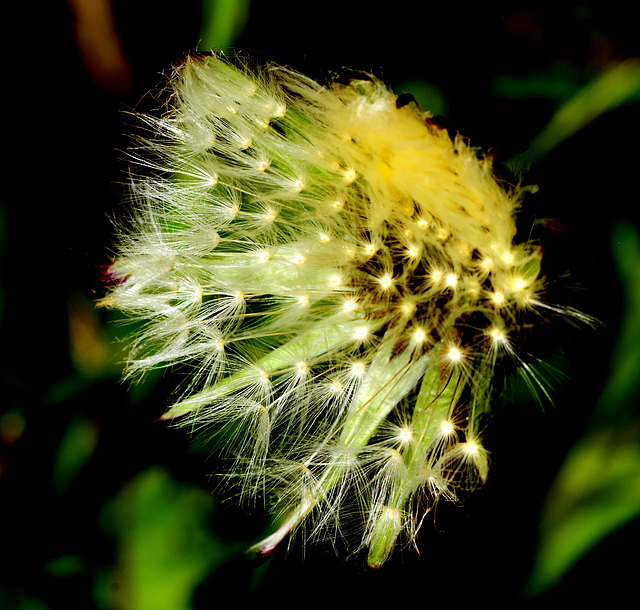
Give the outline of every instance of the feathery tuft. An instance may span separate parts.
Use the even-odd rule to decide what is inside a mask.
[[[515,243],[515,218],[522,192],[495,179],[490,158],[482,158],[460,137],[453,138],[413,104],[400,105],[395,95],[373,76],[323,86],[291,70],[276,66],[251,69],[213,56],[187,59],[173,74],[171,107],[163,117],[143,119],[153,135],[134,154],[140,171],[133,181],[135,211],[132,226],[120,235],[119,253],[110,271],[120,277],[102,303],[146,322],[131,347],[127,375],[134,376],[157,366],[190,365],[190,384],[163,418],[199,432],[214,427],[223,438],[229,476],[246,499],[265,494],[276,512],[280,528],[254,548],[267,554],[304,520],[311,535],[338,532],[344,523],[360,528],[360,546],[369,548],[369,564],[378,567],[388,558],[400,536],[412,541],[424,516],[440,499],[455,500],[462,491],[483,484],[488,474],[488,454],[482,443],[482,416],[489,411],[494,368],[503,355],[521,364],[517,344],[525,320],[541,305],[540,250],[535,244]]]

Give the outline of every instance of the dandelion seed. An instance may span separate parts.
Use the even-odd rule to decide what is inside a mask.
[[[434,126],[429,114],[412,105],[396,105],[396,97],[373,75],[322,86],[293,71],[276,67],[254,72],[214,56],[187,59],[173,74],[170,110],[160,118],[143,118],[157,133],[135,157],[145,159],[133,173],[134,222],[121,238],[110,274],[117,279],[102,302],[145,322],[131,344],[126,375],[137,376],[155,367],[185,365],[191,377],[163,418],[196,431],[223,433],[222,468],[243,499],[263,496],[278,515],[275,531],[253,548],[266,555],[304,522],[313,536],[336,536],[340,514],[359,515],[358,548],[367,549],[369,565],[378,566],[388,559],[399,539],[413,541],[427,511],[438,501],[457,499],[461,490],[484,483],[489,459],[478,434],[490,413],[492,383],[498,350],[514,360],[533,387],[543,385],[506,335],[518,338],[544,319],[535,312],[564,314],[566,309],[541,301],[540,250],[533,244],[515,242],[515,217],[522,191],[504,189],[494,176],[490,159],[479,158],[464,140]]]

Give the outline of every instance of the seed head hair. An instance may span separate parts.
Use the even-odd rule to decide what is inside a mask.
[[[334,536],[348,524],[373,567],[384,563],[399,540],[413,541],[424,517],[439,500],[453,500],[486,481],[489,461],[482,434],[491,403],[495,367],[505,357],[538,382],[517,345],[525,326],[545,322],[535,311],[554,309],[543,304],[545,281],[540,275],[541,249],[534,243],[517,243],[515,219],[524,189],[497,180],[491,159],[436,124],[432,116],[404,97],[399,99],[372,74],[322,85],[293,70],[275,65],[253,67],[213,55],[188,57],[169,78],[170,97],[164,115],[141,117],[149,133],[133,151],[132,221],[121,229],[111,275],[116,278],[101,305],[121,310],[142,323],[131,344],[126,375],[135,377],[159,366],[188,366],[188,380],[163,418],[200,434],[215,430],[222,440],[220,454],[226,480],[237,487],[242,501],[263,497],[275,513],[276,529],[254,549],[266,555],[302,524],[311,536]]]

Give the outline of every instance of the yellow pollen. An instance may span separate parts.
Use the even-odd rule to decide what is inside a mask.
[[[327,243],[331,241],[330,237],[326,234],[325,233],[321,233],[319,237],[320,242],[325,243]]]
[[[417,224],[420,229],[424,229],[428,228],[428,223],[426,220],[422,219],[420,219]]]
[[[236,301],[240,302],[244,302],[245,298],[245,296],[244,292],[240,291],[236,293],[235,297]]]
[[[303,374],[307,372],[308,370],[308,366],[306,362],[304,361],[300,361],[299,363],[298,361],[297,367],[298,371]]]
[[[293,259],[293,263],[297,265],[301,265],[304,263],[305,259],[303,255],[301,254],[297,254]]]

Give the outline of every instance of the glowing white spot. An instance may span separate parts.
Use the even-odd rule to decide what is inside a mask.
[[[256,167],[258,171],[263,172],[270,166],[270,161],[266,159],[263,159],[258,162]]]
[[[338,211],[342,210],[343,206],[344,206],[344,202],[340,201],[341,200],[336,200],[332,205],[333,208]]]
[[[295,192],[299,192],[305,188],[306,184],[303,179],[298,179],[292,183],[292,190]]]
[[[455,428],[453,424],[448,420],[443,420],[440,424],[440,430],[443,435],[448,436],[452,434],[455,430]]]
[[[252,145],[252,139],[248,137],[244,138],[241,138],[239,144],[240,150],[244,150],[248,148]]]
[[[304,263],[305,259],[305,258],[302,254],[298,254],[296,255],[295,255],[292,262],[296,265],[301,265]]]
[[[416,305],[412,302],[407,300],[405,301],[404,301],[400,307],[401,311],[406,315],[411,315],[416,309]]]
[[[281,118],[285,116],[286,112],[286,106],[283,104],[278,104],[275,109],[272,115],[275,118]]]
[[[398,434],[398,439],[401,441],[406,443],[406,442],[410,441],[413,437],[413,432],[411,428],[407,426],[403,426],[400,430]]]
[[[342,281],[340,277],[341,276],[335,275],[330,278],[329,283],[332,288],[336,288],[340,286],[342,282]]]
[[[382,288],[386,289],[390,287],[391,286],[393,282],[393,278],[389,275],[385,275],[381,277],[379,281]]]
[[[271,254],[267,251],[261,251],[258,256],[259,260],[261,263],[265,263],[269,261],[271,257]]]
[[[274,210],[269,210],[264,216],[264,218],[267,223],[271,223],[276,219],[277,215],[276,211]]]
[[[366,255],[371,256],[375,253],[376,249],[375,245],[373,244],[369,244],[364,247],[364,250],[366,254]]]
[[[353,182],[357,178],[357,174],[356,171],[350,168],[344,169],[343,176],[344,179],[348,184]]]
[[[496,327],[495,327],[490,331],[490,335],[495,343],[502,343],[506,342],[506,337],[502,330]]]
[[[300,295],[302,296],[298,297],[298,303],[303,306],[306,307],[309,305],[310,301],[308,296],[306,295]]]
[[[348,312],[350,312],[354,311],[357,307],[357,303],[353,300],[348,300],[344,305],[344,310]]]
[[[325,233],[321,233],[319,237],[320,242],[324,243],[328,243],[331,241],[330,237],[326,234]]]
[[[446,276],[446,285],[450,287],[455,287],[457,283],[457,278],[455,274],[450,274]]]
[[[413,334],[413,340],[417,343],[421,343],[425,340],[426,336],[425,332],[423,330],[419,329],[420,330],[416,330]]]
[[[365,370],[365,365],[361,362],[357,362],[352,365],[351,369],[352,373],[356,376],[362,376]]]
[[[428,228],[429,224],[428,221],[424,220],[425,219],[422,219],[418,220],[417,224],[420,229],[424,229]]]
[[[244,292],[240,291],[238,291],[235,296],[235,300],[239,303],[241,303],[245,301],[245,296]]]
[[[462,443],[464,446],[464,450],[468,455],[473,456],[477,455],[479,453],[480,447],[475,441],[471,440],[467,440],[466,442]]]
[[[497,291],[492,295],[491,300],[495,303],[493,304],[499,305],[503,304],[505,300],[504,294],[498,291]]]
[[[462,353],[459,348],[453,347],[448,351],[447,358],[451,361],[455,363],[460,362],[462,358]]]
[[[336,393],[340,393],[344,387],[342,385],[338,380],[334,381],[330,384],[331,389]]]
[[[206,182],[212,187],[216,186],[218,182],[218,177],[216,173],[212,173],[207,175],[207,180]]]
[[[305,361],[301,361],[297,363],[297,368],[299,373],[302,374],[306,374],[308,371],[308,366],[306,362]]]
[[[356,339],[361,340],[366,339],[369,333],[369,329],[365,326],[361,327],[359,327],[355,330],[354,335]]]
[[[514,291],[518,292],[524,289],[526,285],[525,281],[521,278],[515,278],[512,285]]]
[[[408,247],[407,252],[408,256],[412,258],[416,258],[418,256],[419,252],[419,251],[418,247],[414,246],[413,246],[409,248]]]
[[[507,252],[503,254],[501,258],[504,263],[507,264],[511,264],[513,261],[513,256],[511,252]]]

